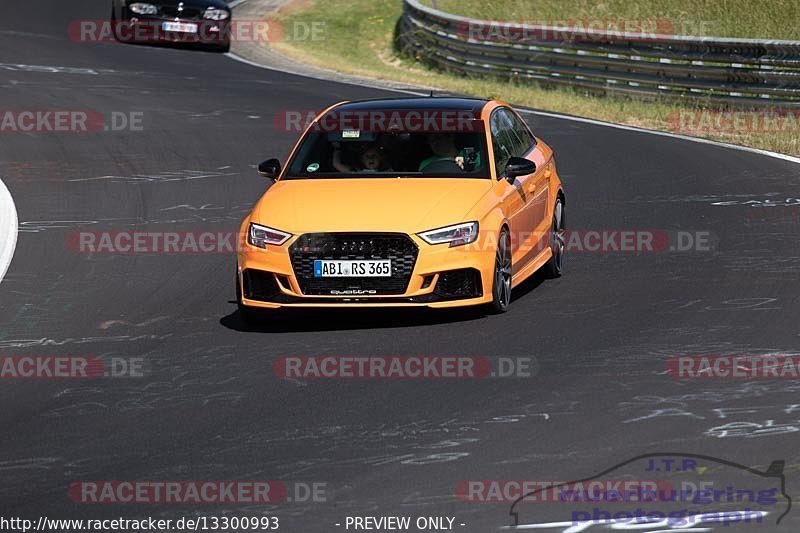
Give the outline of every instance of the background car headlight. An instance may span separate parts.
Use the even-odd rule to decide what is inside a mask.
[[[451,247],[472,243],[477,239],[479,226],[478,222],[469,222],[423,232],[418,235],[430,245],[449,243]]]
[[[230,15],[228,11],[222,9],[212,8],[208,8],[204,13],[204,18],[214,20],[223,20],[228,19]]]
[[[133,3],[129,5],[129,10],[136,14],[145,15],[153,15],[157,14],[157,8],[155,5],[147,3]]]
[[[252,223],[250,225],[248,236],[248,244],[261,248],[266,248],[266,244],[277,246],[279,246],[283,244],[292,237],[292,234],[264,226]]]

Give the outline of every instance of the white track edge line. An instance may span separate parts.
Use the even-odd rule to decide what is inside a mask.
[[[0,281],[1,283],[12,261],[16,247],[18,232],[18,218],[15,204],[10,192],[0,179]]]
[[[522,107],[518,107],[519,112],[586,123],[601,126],[655,135],[679,139],[693,142],[749,152],[784,160],[795,163],[800,164],[800,157],[796,157],[771,151],[702,138],[677,133],[660,131],[637,127],[613,123],[592,119],[529,109]]]

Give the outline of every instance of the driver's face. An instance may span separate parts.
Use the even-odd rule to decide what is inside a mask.
[[[432,134],[427,137],[430,146],[436,155],[451,155],[455,150],[455,145],[453,136],[448,134]]]

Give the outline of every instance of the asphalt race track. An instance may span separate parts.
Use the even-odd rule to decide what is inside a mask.
[[[16,3],[0,23],[0,108],[141,113],[143,131],[0,133],[0,177],[13,195],[20,221],[15,256],[0,286],[0,356],[53,355],[143,359],[145,377],[89,380],[3,380],[0,384],[0,515],[73,518],[274,514],[288,533],[343,532],[345,518],[354,515],[456,516],[456,531],[487,532],[510,523],[507,504],[461,502],[455,493],[459,480],[581,479],[636,455],[657,452],[704,454],[764,469],[773,459],[786,461],[787,491],[799,490],[800,385],[797,380],[677,380],[666,375],[666,360],[677,355],[797,353],[800,342],[800,244],[798,228],[800,165],[746,151],[531,114],[532,129],[554,147],[567,192],[567,224],[571,230],[649,230],[709,232],[714,249],[647,253],[572,253],[561,280],[531,280],[515,292],[510,313],[489,317],[478,311],[307,312],[286,314],[257,328],[246,328],[235,311],[233,254],[84,254],[69,247],[70,236],[79,231],[234,230],[267,185],[253,167],[271,155],[285,159],[296,134],[276,130],[273,117],[285,109],[321,109],[334,101],[392,95],[375,89],[314,80],[251,67],[219,54],[173,48],[73,42],[66,33],[71,20],[106,18],[106,2],[38,0]],[[536,358],[534,375],[528,378],[455,380],[283,380],[272,372],[275,358],[300,355],[461,355]],[[80,480],[257,480],[326,484],[325,502],[286,501],[276,505],[84,505],[69,499],[69,485]],[[563,505],[525,510],[529,522],[569,520]],[[798,531],[800,514],[796,512],[766,529]]]

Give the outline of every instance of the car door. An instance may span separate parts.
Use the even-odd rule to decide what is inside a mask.
[[[547,248],[549,240],[550,219],[548,215],[549,179],[551,174],[549,166],[530,129],[522,118],[512,110],[507,109],[514,133],[519,142],[516,156],[525,158],[536,163],[537,170],[533,175],[526,177],[525,186],[527,192],[525,211],[526,234],[530,237],[520,244],[528,250],[521,258],[522,264],[533,260]]]
[[[502,107],[495,110],[491,116],[490,123],[493,147],[493,153],[497,177],[504,186],[502,200],[503,207],[511,227],[511,240],[512,262],[516,266],[524,262],[528,252],[526,243],[529,239],[525,233],[531,230],[530,214],[526,208],[529,201],[528,189],[530,176],[515,177],[513,184],[508,181],[505,176],[505,169],[510,158],[519,155],[520,141],[514,130],[514,124],[507,109]]]

